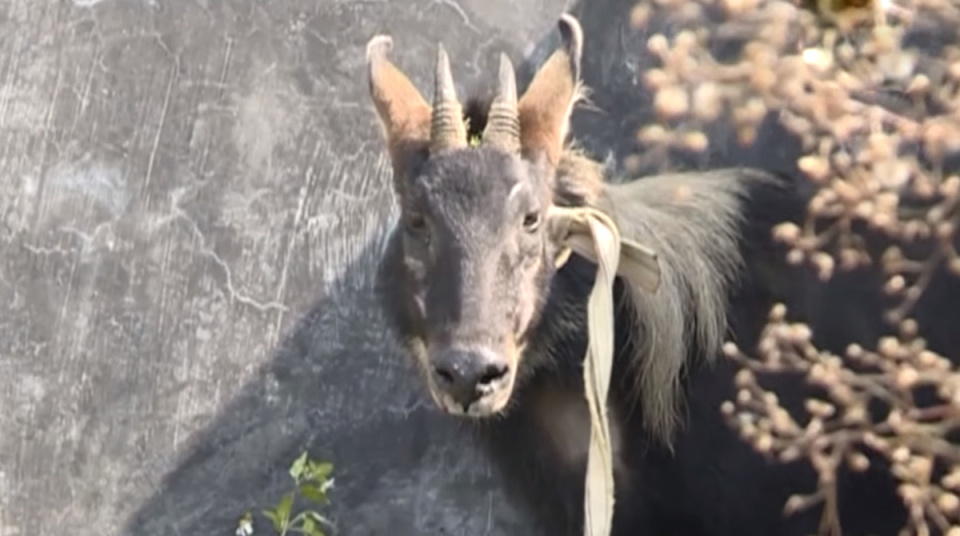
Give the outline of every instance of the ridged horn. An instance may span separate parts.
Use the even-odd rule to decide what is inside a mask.
[[[501,54],[498,78],[498,86],[496,95],[490,107],[486,126],[483,133],[483,145],[498,148],[512,154],[518,154],[521,149],[517,91],[514,67],[506,54]]]
[[[435,89],[432,115],[430,153],[434,153],[448,149],[467,147],[467,136],[461,106],[457,98],[448,57],[443,45],[439,45],[435,71]]]

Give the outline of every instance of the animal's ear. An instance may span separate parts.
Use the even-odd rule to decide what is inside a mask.
[[[394,170],[394,180],[398,193],[402,193],[402,176],[411,169],[415,159],[425,157],[429,150],[432,108],[404,73],[399,70],[387,57],[392,48],[392,37],[384,35],[374,36],[368,43],[366,53],[368,67],[369,91],[376,108]]]
[[[580,95],[580,64],[582,52],[583,34],[580,24],[574,17],[564,13],[558,23],[562,44],[536,73],[518,104],[518,110],[521,128],[521,145],[524,157],[533,158],[543,154],[552,166],[558,165],[562,152],[573,107]]]

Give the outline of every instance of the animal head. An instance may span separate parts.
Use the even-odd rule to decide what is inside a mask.
[[[402,333],[436,403],[451,414],[475,417],[491,416],[503,410],[510,401],[528,338],[546,300],[561,246],[549,220],[558,191],[569,118],[578,97],[582,31],[576,19],[564,15],[559,22],[562,44],[535,75],[524,94],[518,95],[513,64],[502,54],[494,97],[486,113],[482,131],[472,131],[455,90],[448,57],[441,44],[435,60],[433,103],[428,103],[408,78],[387,58],[393,42],[388,36],[376,36],[368,43],[369,89],[381,124],[393,171],[393,187],[401,213],[394,237],[397,250],[393,288],[406,322]]]

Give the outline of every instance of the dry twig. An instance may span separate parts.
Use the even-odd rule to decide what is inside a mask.
[[[786,321],[786,307],[780,303],[772,311],[756,356],[751,358],[729,343],[725,352],[742,367],[737,377],[738,396],[721,407],[730,424],[757,450],[785,462],[807,458],[819,476],[819,488],[813,494],[793,496],[785,507],[788,513],[823,504],[821,535],[840,535],[835,486],[837,470],[843,465],[860,472],[871,465],[864,452],[878,453],[889,461],[910,519],[902,534],[930,535],[932,528],[949,536],[960,536],[960,447],[949,442],[946,435],[960,424],[960,375],[948,359],[929,350],[910,314],[935,274],[940,270],[960,276],[957,229],[960,224],[960,176],[948,169],[949,158],[960,156],[960,44],[927,51],[903,45],[905,36],[919,26],[960,29],[960,6],[949,0],[916,0],[902,5],[880,0],[818,0],[810,7],[786,0],[657,0],[636,5],[630,23],[638,29],[657,19],[679,29],[672,39],[657,33],[646,42],[661,64],[643,75],[646,88],[652,92],[657,122],[641,128],[636,137],[647,154],[674,150],[705,152],[711,141],[703,130],[718,123],[732,125],[740,145],[754,144],[759,126],[772,115],[802,143],[803,152],[796,165],[817,190],[801,225],[785,222],[776,227],[773,237],[788,247],[787,260],[793,264],[810,263],[824,282],[837,271],[872,267],[885,273],[884,291],[895,302],[884,315],[900,336],[880,339],[872,351],[852,344],[842,357],[817,349],[809,326]],[[807,420],[802,425],[757,381],[757,373],[798,374],[827,395],[806,401]],[[738,58],[722,61],[707,47],[712,38],[742,43]],[[939,403],[918,408],[915,398],[919,387],[934,388]],[[876,423],[867,408],[879,401],[890,410]],[[935,464],[951,467],[943,477],[936,474]]]

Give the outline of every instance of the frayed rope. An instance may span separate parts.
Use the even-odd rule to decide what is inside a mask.
[[[621,236],[615,222],[606,214],[596,209],[580,207],[574,208],[552,207],[548,220],[552,226],[551,230],[566,246],[557,259],[558,268],[568,261],[571,253],[576,253],[598,265],[598,273],[587,304],[588,324],[588,347],[584,367],[585,394],[591,417],[591,431],[585,485],[584,512],[584,536],[610,536],[615,501],[612,452],[606,402],[612,370],[614,343],[614,315],[613,286],[616,275],[621,275],[632,284],[652,293],[658,289],[660,282],[660,267],[656,253],[648,248]]]

